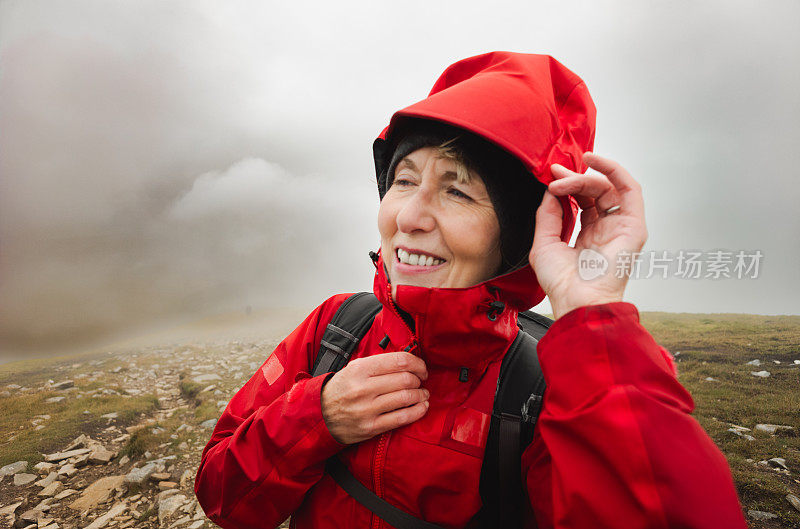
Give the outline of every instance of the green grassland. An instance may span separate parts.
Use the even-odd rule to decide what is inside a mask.
[[[694,416],[710,435],[728,459],[740,497],[745,508],[771,512],[778,515],[783,527],[800,527],[800,513],[793,509],[784,496],[788,493],[800,495],[800,367],[792,362],[800,357],[800,316],[766,316],[731,314],[706,315],[665,313],[642,313],[641,322],[658,341],[676,356],[680,382],[691,392],[696,404]],[[750,428],[759,422],[794,426],[795,430],[774,435],[758,431],[747,432],[756,439],[749,441],[729,431],[729,423]],[[790,474],[780,473],[757,463],[775,457],[785,457]],[[767,378],[754,377],[751,371],[768,370],[772,375]],[[763,365],[756,367],[745,363],[758,358]],[[706,381],[707,376],[717,380]]]

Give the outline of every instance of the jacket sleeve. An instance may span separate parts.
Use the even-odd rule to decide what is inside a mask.
[[[300,505],[305,494],[323,476],[325,460],[345,447],[331,437],[322,417],[320,400],[322,385],[328,374],[312,378],[309,374],[325,327],[348,294],[339,294],[327,300],[313,311],[291,334],[280,343],[264,363],[230,401],[217,423],[210,439],[203,452],[194,487],[198,501],[211,521],[226,529],[277,527]]]
[[[640,325],[637,307],[625,301],[577,308],[558,319],[538,344],[540,361],[548,386],[533,443],[525,450],[522,460],[523,481],[527,486],[529,499],[540,529],[659,528],[747,528],[726,459],[691,414],[695,406],[689,392],[678,382],[672,356]]]

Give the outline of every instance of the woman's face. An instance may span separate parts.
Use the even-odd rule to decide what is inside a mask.
[[[412,152],[397,164],[393,181],[381,202],[378,217],[382,253],[392,285],[393,297],[398,284],[448,288],[469,287],[493,277],[501,264],[499,223],[488,193],[482,179],[472,171],[469,183],[459,183],[456,177],[456,161],[439,157],[434,147],[425,147]]]

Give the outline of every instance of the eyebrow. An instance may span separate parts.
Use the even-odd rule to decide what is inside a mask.
[[[405,157],[398,163],[397,168],[399,168],[404,165],[413,171],[419,173],[420,171],[411,159],[407,157]],[[450,170],[441,174],[443,178],[453,179],[457,179],[457,172]]]

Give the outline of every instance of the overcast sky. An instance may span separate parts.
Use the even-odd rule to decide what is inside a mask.
[[[394,111],[425,97],[439,74],[456,60],[492,50],[551,54],[585,80],[598,108],[596,152],[620,161],[644,187],[649,238],[644,251],[762,251],[757,279],[632,279],[625,296],[642,310],[800,314],[800,239],[798,167],[800,160],[800,4],[796,1],[742,2],[559,1],[519,2],[346,2],[74,1],[0,0],[0,335],[5,351],[31,347],[40,352],[71,339],[85,339],[215,312],[285,305],[313,307],[335,292],[371,290],[373,268],[367,252],[379,246],[376,218],[378,204],[371,145]],[[550,312],[546,301],[535,310]]]

